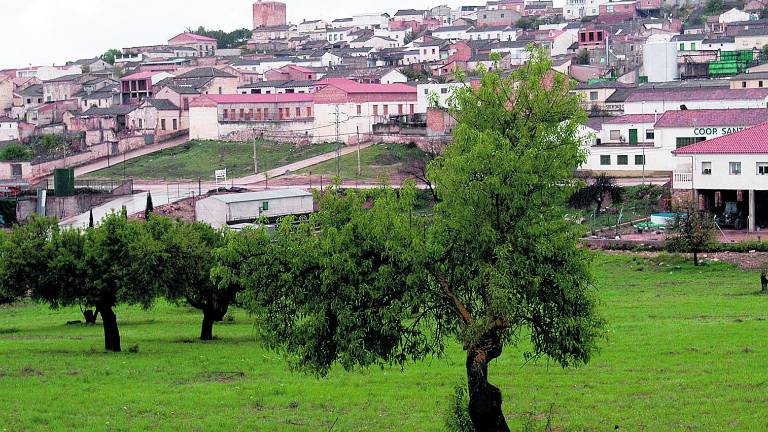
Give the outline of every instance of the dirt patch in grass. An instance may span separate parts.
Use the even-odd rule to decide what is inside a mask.
[[[229,383],[240,381],[245,378],[245,373],[241,371],[206,371],[196,375],[191,379],[178,381],[177,384],[188,384],[208,382]]]
[[[28,366],[21,369],[20,375],[26,377],[31,377],[35,376],[40,377],[38,376],[43,376],[43,373],[31,367]]]
[[[703,253],[699,254],[699,258],[704,262],[711,261],[717,262],[719,261],[733,264],[744,270],[757,270],[768,266],[768,252],[753,252],[749,253],[737,252],[716,252],[712,253]],[[665,252],[649,251],[642,252],[624,251],[602,251],[608,255],[616,255],[620,254],[648,258],[656,261],[659,256],[671,256]],[[679,264],[679,261],[687,261],[692,260],[691,254],[679,254],[675,260],[675,264]]]

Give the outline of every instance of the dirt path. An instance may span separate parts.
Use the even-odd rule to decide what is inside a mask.
[[[757,270],[768,266],[768,252],[751,252],[747,253],[735,252],[714,252],[712,253],[703,253],[699,255],[701,260],[708,261],[719,261],[731,263],[742,269],[749,270]],[[621,251],[611,250],[605,250],[601,253],[610,254],[628,254],[645,257],[655,257],[667,252],[650,251],[644,252]],[[687,256],[691,254],[681,254]]]

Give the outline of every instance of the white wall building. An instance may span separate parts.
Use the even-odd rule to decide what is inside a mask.
[[[750,231],[764,230],[768,228],[768,124],[764,123],[751,128],[677,149],[674,153],[680,163],[673,176],[673,188],[679,190],[690,190],[693,198],[701,210],[706,210],[718,216],[731,214],[731,218],[742,223],[736,222],[734,228],[746,228]]]
[[[679,161],[671,155],[675,149],[706,140],[728,135],[768,121],[768,108],[753,109],[679,110],[661,114],[633,114],[616,117],[604,122],[593,140],[585,140],[585,145],[589,146],[588,161],[580,169],[637,175],[643,171],[647,173],[670,173],[675,170]]]
[[[417,102],[416,113],[426,113],[428,108],[430,107],[430,100],[437,98],[436,99],[440,107],[447,107],[451,96],[456,88],[464,87],[467,84],[461,83],[425,83],[417,85]]]
[[[764,108],[768,106],[768,89],[693,88],[659,89],[648,88],[636,91],[625,100],[624,109],[624,114],[644,114],[663,113],[670,110],[679,110],[683,107],[690,110],[695,109],[724,109],[747,108]]]
[[[305,215],[314,212],[314,205],[312,193],[299,189],[277,189],[268,191],[218,195],[212,196],[198,201],[195,206],[197,221],[207,223],[215,228],[219,228],[230,225],[253,223],[263,218],[273,221],[278,218],[291,215]]]

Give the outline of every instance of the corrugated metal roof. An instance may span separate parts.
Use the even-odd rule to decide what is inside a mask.
[[[308,196],[312,196],[312,193],[299,189],[284,189],[280,190],[273,190],[257,192],[251,192],[235,194],[216,195],[208,198],[210,199],[214,199],[228,204],[235,203],[255,201],[260,201],[291,198]]]

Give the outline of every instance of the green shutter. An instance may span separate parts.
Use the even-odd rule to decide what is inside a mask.
[[[629,143],[630,145],[634,145],[638,144],[638,130],[636,129],[629,129]]]

